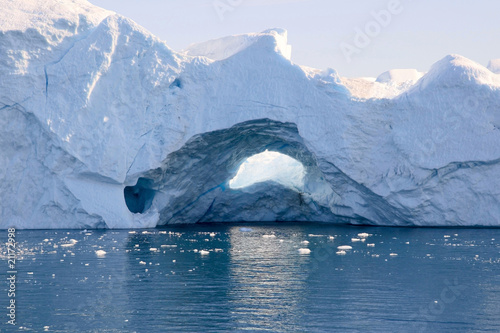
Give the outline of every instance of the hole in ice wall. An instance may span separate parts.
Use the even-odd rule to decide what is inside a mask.
[[[243,161],[238,170],[236,175],[228,182],[231,189],[240,189],[258,183],[269,181],[273,181],[299,192],[303,190],[304,184],[305,169],[301,162],[287,155],[278,152],[265,150],[267,151],[252,156]]]
[[[178,78],[177,78],[170,84],[169,88],[170,86],[171,89],[175,87],[180,88],[182,88],[182,83],[180,79]]]
[[[139,178],[135,186],[126,186],[124,189],[124,195],[126,204],[129,210],[133,213],[143,213],[148,210],[151,206],[154,198],[155,192],[152,188],[153,182],[152,180],[145,178]]]

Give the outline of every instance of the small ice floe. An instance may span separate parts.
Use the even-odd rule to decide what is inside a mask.
[[[342,250],[340,250],[335,253],[338,255],[345,255],[346,253],[346,251]]]
[[[49,239],[44,239],[43,242],[49,242]]]
[[[67,244],[62,244],[59,246],[64,247],[72,247],[76,244],[72,243],[65,243]]]
[[[299,248],[298,250],[299,254],[310,254],[311,252],[311,250],[307,248]]]
[[[135,231],[130,231],[127,233],[131,234],[135,234],[137,232]]]
[[[309,241],[305,240],[301,242],[302,244],[306,245],[310,243]]]
[[[357,237],[358,236],[360,238],[369,238],[367,237],[371,236],[371,234],[365,233],[358,233]]]
[[[407,241],[407,242],[404,243],[407,245],[409,245],[411,243]]]
[[[351,250],[352,248],[352,246],[346,245],[340,245],[342,246],[338,246],[337,249],[340,250]]]
[[[375,244],[373,243],[369,243],[365,245],[367,245],[367,247],[375,247]]]
[[[69,242],[69,243],[74,244],[78,243],[78,241],[74,239],[70,239]]]
[[[444,235],[444,238],[450,238],[450,235]]]
[[[241,232],[249,232],[253,231],[251,228],[243,227],[238,230]]]
[[[362,240],[358,238],[351,238],[351,242],[358,242]]]
[[[398,254],[396,253],[391,253],[388,255],[393,256],[398,256]]]
[[[213,232],[208,235],[211,237],[215,237],[216,235],[217,234]]]
[[[48,331],[50,327],[51,326],[45,326],[43,327],[44,331]]]
[[[323,235],[312,234],[308,234],[309,237],[322,237]]]
[[[201,250],[199,251],[200,255],[208,255],[209,253],[210,252],[205,250]]]
[[[275,238],[277,237],[273,234],[265,234],[261,236],[264,238]]]
[[[144,265],[146,265],[146,262],[142,261],[139,261],[139,264]]]
[[[336,238],[333,236],[328,236],[329,241],[330,240],[334,240]]]
[[[150,248],[149,250],[152,252],[156,252],[159,250],[156,248]]]
[[[104,257],[106,255],[106,251],[102,250],[99,250],[95,251],[95,252],[98,258],[99,257]]]
[[[214,251],[217,252],[223,252],[223,249],[217,248],[215,248]]]
[[[28,275],[33,275],[33,272],[27,272]]]
[[[161,245],[161,248],[174,248],[178,246],[176,245],[169,245],[163,244],[165,245]]]

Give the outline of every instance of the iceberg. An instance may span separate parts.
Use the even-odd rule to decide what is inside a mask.
[[[292,63],[286,30],[280,28],[208,41],[177,52],[131,20],[81,0],[33,0],[18,2],[0,0],[3,9],[0,15],[0,170],[0,228],[146,228],[175,223],[258,221],[315,221],[335,223],[418,226],[500,226],[500,77],[496,60],[487,68],[459,55],[449,55],[434,64],[426,74],[410,69],[389,71],[376,78],[343,78],[333,69],[320,70]]]

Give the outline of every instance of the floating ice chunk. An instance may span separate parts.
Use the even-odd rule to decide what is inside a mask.
[[[210,252],[205,250],[201,250],[199,251],[200,255],[208,255],[209,253]]]
[[[302,244],[306,245],[310,243],[309,241],[305,240],[301,242]]]
[[[156,248],[150,248],[149,250],[152,252],[156,252],[159,250]]]
[[[298,250],[299,254],[310,254],[311,252],[311,250],[307,248],[299,248]]]
[[[209,234],[211,238],[212,237],[215,237],[216,235],[217,234],[213,232]]]
[[[353,242],[358,242],[362,240],[358,238],[357,238],[351,238],[352,243]]]
[[[244,227],[243,227],[238,230],[241,232],[249,232],[253,231],[253,229]]]
[[[398,256],[398,254],[396,253],[390,253],[390,256]]]
[[[368,242],[367,247],[375,247],[375,244],[373,243],[369,243]]]
[[[74,239],[70,239],[69,241],[71,244],[75,244],[79,242],[78,241]]]
[[[146,262],[142,261],[139,261],[139,264],[144,265],[146,265]]]
[[[371,234],[365,233],[358,233],[358,237],[361,238],[366,238],[370,236],[371,236]]]
[[[328,236],[329,241],[330,240],[334,240],[336,238],[333,236]]]
[[[338,255],[345,255],[346,253],[346,251],[342,250],[340,250],[335,253]]]
[[[273,234],[266,234],[261,236],[264,238],[275,238],[277,237]]]
[[[103,250],[99,250],[95,251],[95,252],[98,258],[99,257],[103,257],[105,256],[107,252]]]
[[[65,243],[67,244],[62,244],[59,246],[64,247],[72,247],[76,244],[72,243]]]
[[[342,246],[338,246],[337,249],[340,250],[351,250],[352,248],[352,246],[346,245],[340,245]]]

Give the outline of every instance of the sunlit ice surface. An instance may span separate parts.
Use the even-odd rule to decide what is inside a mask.
[[[273,151],[265,151],[247,158],[240,166],[235,177],[228,182],[231,189],[240,189],[258,183],[269,181],[273,181],[282,185],[298,191],[302,190],[304,186],[304,182],[305,170],[303,164],[290,156]]]

